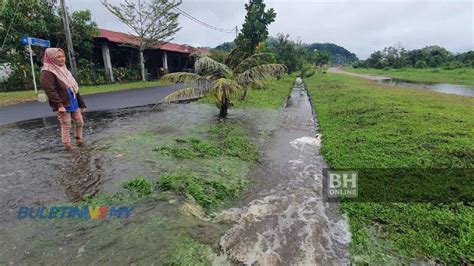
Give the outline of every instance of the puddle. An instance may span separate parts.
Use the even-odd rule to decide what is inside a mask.
[[[164,156],[152,149],[157,146],[167,145],[179,137],[205,136],[218,122],[217,118],[218,110],[213,106],[197,103],[164,105],[152,110],[151,106],[85,114],[85,134],[86,147],[74,149],[72,153],[65,152],[61,144],[59,128],[55,117],[17,123],[0,127],[0,166],[2,170],[0,181],[0,240],[0,264],[16,263],[31,264],[41,261],[48,264],[74,263],[78,264],[103,263],[150,263],[159,261],[172,263],[174,259],[185,264],[196,263],[196,258],[202,258],[204,263],[210,259],[222,262],[228,260],[219,254],[218,239],[230,225],[217,224],[202,218],[198,209],[193,209],[196,203],[189,203],[184,196],[174,193],[160,192],[159,197],[146,198],[134,205],[135,210],[131,218],[125,221],[31,220],[17,220],[18,211],[20,206],[37,207],[47,207],[80,202],[84,197],[96,194],[113,193],[120,189],[120,184],[129,179],[141,176],[149,178],[154,183],[158,176],[176,171],[203,173],[209,178],[234,176],[238,179],[246,175],[253,163],[236,159],[229,166],[228,158],[218,157],[201,160],[193,164],[187,161],[177,165],[176,159]],[[252,137],[252,142],[260,148],[264,140],[276,125],[278,110],[247,109],[243,110],[230,110],[228,122],[246,129]]]
[[[461,85],[449,84],[429,84],[412,82],[398,79],[386,79],[384,80],[379,80],[378,82],[386,85],[400,87],[423,89],[441,93],[452,94],[471,97],[474,97],[474,87],[470,87]]]

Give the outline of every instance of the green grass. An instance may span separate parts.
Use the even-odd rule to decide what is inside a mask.
[[[80,88],[81,95],[93,94],[97,93],[117,91],[128,89],[144,88],[145,87],[161,86],[169,84],[168,82],[160,80],[156,81],[146,82],[140,81],[138,82],[120,83],[104,85],[88,86],[84,86]],[[33,89],[26,91],[0,92],[0,106],[32,101],[36,101],[36,95]],[[38,90],[40,92],[42,91],[39,87]]]
[[[184,193],[192,196],[201,207],[206,208],[214,207],[221,205],[223,201],[237,197],[245,186],[246,182],[241,179],[240,182],[234,183],[224,179],[212,180],[208,180],[197,177],[192,174],[175,174],[171,175],[163,175],[159,177],[158,186],[161,189],[167,191],[173,191],[179,193]]]
[[[289,92],[296,77],[296,74],[289,74],[291,75],[286,75],[279,80],[272,78],[268,79],[265,83],[265,89],[249,89],[246,96],[245,100],[233,100],[232,102],[233,106],[230,108],[246,108],[250,107],[257,108],[267,108],[276,109],[280,108],[289,95]],[[215,104],[215,100],[211,95],[200,100],[201,103]]]
[[[385,69],[346,68],[345,71],[361,74],[368,74],[388,76],[394,78],[410,81],[424,83],[442,83],[466,85],[469,86],[474,87],[474,68],[463,68],[459,69],[447,70],[441,68],[431,69],[415,69],[411,68],[393,69],[383,70]]]
[[[334,74],[312,76],[306,80],[320,125],[323,138],[322,154],[333,169],[390,168],[418,169],[425,168],[465,169],[474,167],[474,98],[443,94],[413,89],[396,89],[358,78]],[[409,176],[403,176],[397,188],[390,184],[399,180],[383,175],[358,176],[359,200],[363,201],[369,199],[373,196],[394,193],[391,189],[417,196],[426,194],[430,190],[453,188],[454,194],[431,195],[437,200],[430,202],[410,202],[409,198],[398,196],[398,200],[386,201],[351,202],[344,199],[340,207],[348,216],[353,238],[351,249],[352,255],[356,261],[374,264],[425,259],[436,260],[449,264],[459,264],[465,259],[474,259],[474,210],[472,198],[473,177],[471,169],[462,181],[451,175],[440,176],[434,171],[422,171],[424,180],[409,180]],[[467,186],[458,186],[457,182],[467,182]],[[436,201],[445,197],[450,201]]]

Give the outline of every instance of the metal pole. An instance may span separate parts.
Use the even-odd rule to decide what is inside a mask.
[[[77,78],[77,67],[76,63],[75,54],[73,47],[71,35],[68,18],[65,5],[64,0],[60,0],[61,6],[61,11],[63,22],[64,28],[64,32],[67,46],[70,63],[71,72],[74,77]]]
[[[35,76],[35,74],[33,62],[32,49],[31,44],[31,40],[32,39],[28,38],[28,43],[30,59],[32,73],[34,86],[35,91],[36,95],[38,93],[37,90],[37,86]]]

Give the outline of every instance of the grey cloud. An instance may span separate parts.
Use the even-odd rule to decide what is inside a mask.
[[[454,52],[461,52],[474,49],[474,2],[470,0],[454,0],[410,1],[406,0],[390,1],[371,1],[359,0],[355,1],[341,0],[266,0],[267,7],[273,7],[277,13],[276,21],[269,27],[270,34],[275,35],[280,32],[290,34],[294,39],[298,38],[307,43],[318,42],[332,42],[342,46],[355,53],[361,58],[366,58],[372,52],[399,42],[407,49],[421,48],[427,45],[440,45]],[[245,14],[244,5],[246,1],[242,0],[184,0],[181,8],[195,17],[219,28],[231,29],[237,25],[241,27]],[[221,33],[211,30],[195,23],[184,17],[180,17],[181,31],[175,35],[174,42],[185,43],[196,46],[208,46],[213,47],[225,41],[232,41],[236,34]],[[102,6],[98,0],[68,0],[72,10],[84,9],[88,8],[92,11],[94,19],[101,27],[118,31],[129,32],[128,28],[119,22]]]

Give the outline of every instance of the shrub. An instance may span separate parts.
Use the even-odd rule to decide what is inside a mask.
[[[419,60],[421,61],[417,61],[414,66],[415,68],[419,69],[423,68],[427,68],[428,67],[427,63],[423,60]]]

